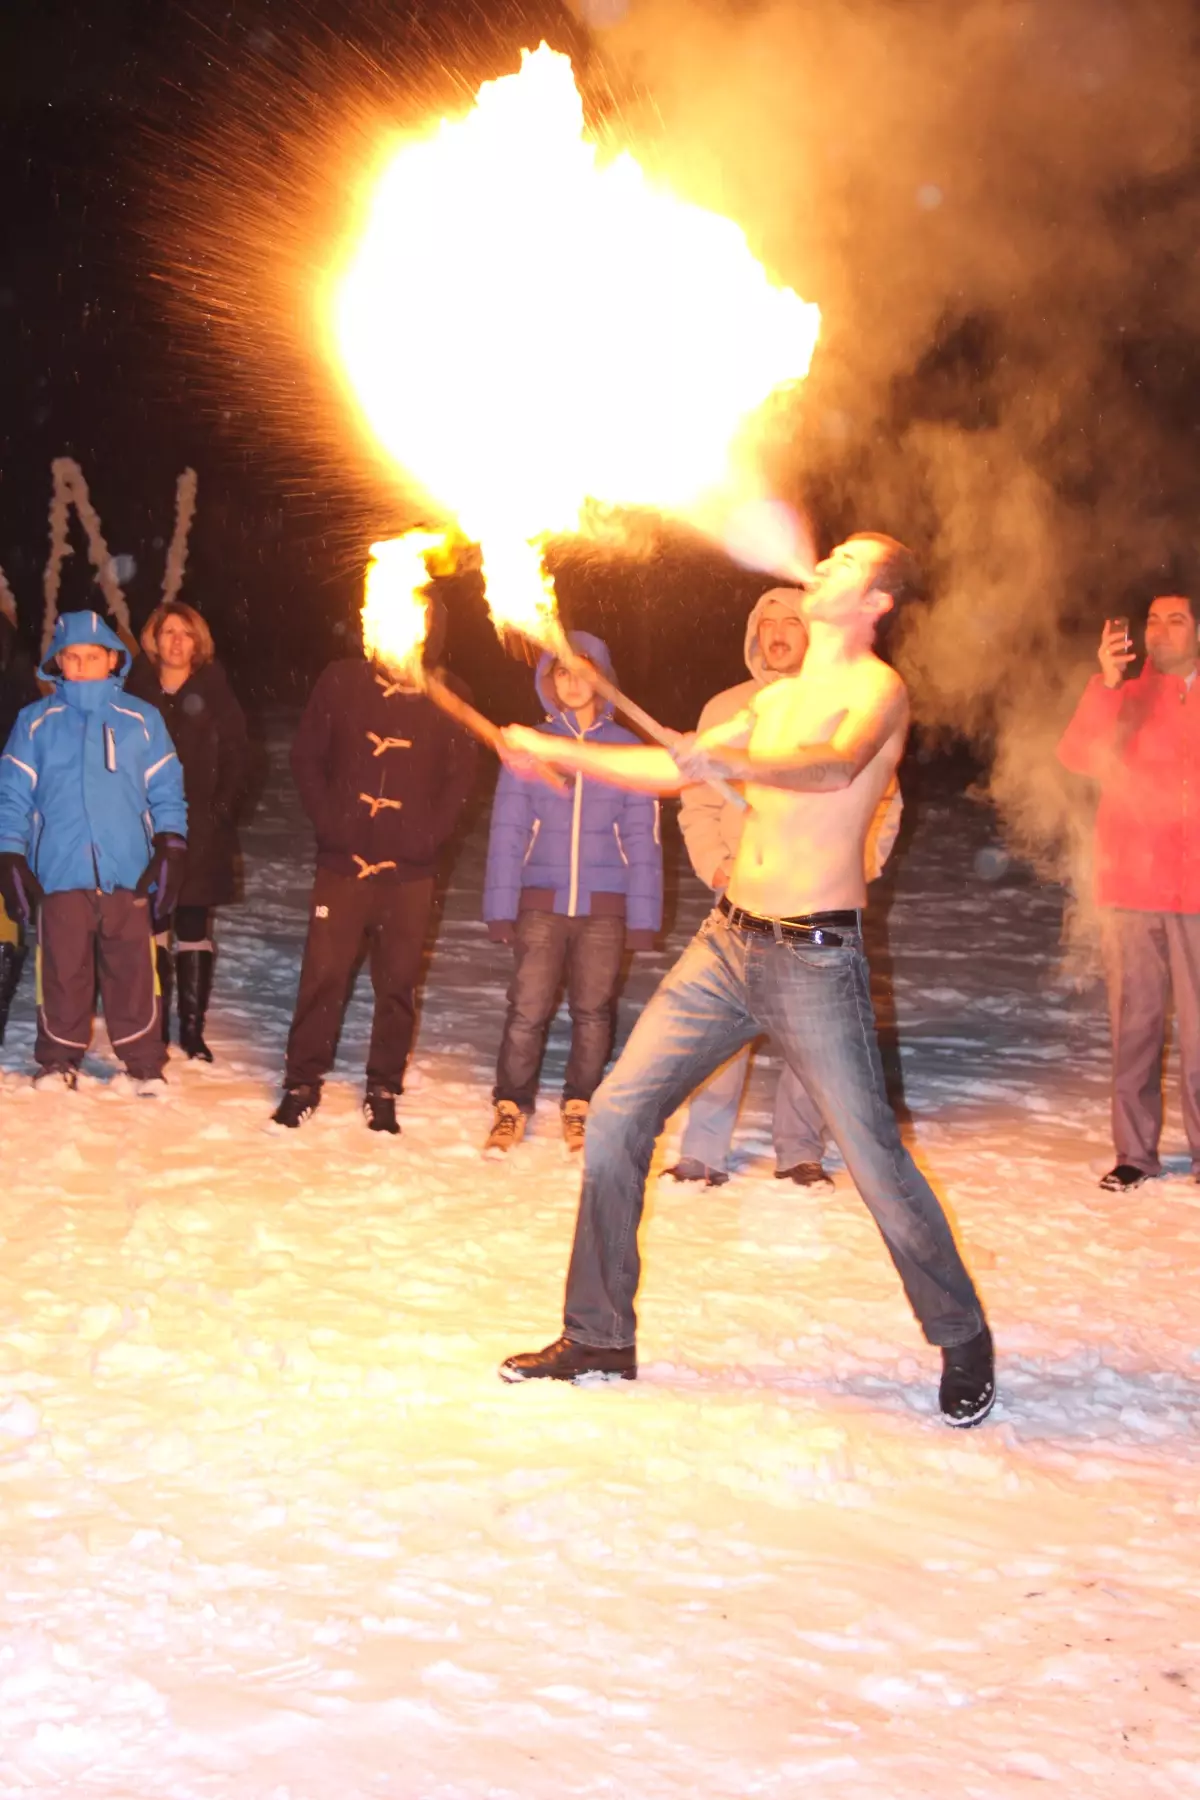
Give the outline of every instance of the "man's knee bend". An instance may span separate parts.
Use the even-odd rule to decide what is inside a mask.
[[[637,1085],[623,1082],[615,1068],[594,1093],[589,1110],[587,1141],[622,1148],[627,1154],[637,1140],[647,1136],[652,1143],[661,1128],[660,1110],[652,1097]]]

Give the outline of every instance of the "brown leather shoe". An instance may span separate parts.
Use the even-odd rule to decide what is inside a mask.
[[[636,1347],[632,1345],[619,1348],[598,1349],[576,1344],[564,1336],[539,1351],[514,1355],[501,1364],[498,1375],[506,1382],[513,1383],[534,1379],[551,1379],[576,1383],[605,1380],[635,1380],[637,1373]]]

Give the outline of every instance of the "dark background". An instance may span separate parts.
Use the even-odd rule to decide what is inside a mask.
[[[0,20],[0,555],[31,643],[39,633],[52,457],[71,454],[81,462],[113,553],[132,553],[139,569],[127,592],[137,626],[157,601],[178,473],[188,463],[200,472],[199,503],[183,597],[206,613],[231,676],[251,703],[302,699],[317,669],[353,640],[365,544],[402,524],[402,509],[327,426],[308,433],[309,389],[322,379],[297,329],[293,368],[277,312],[259,406],[255,388],[252,271],[236,331],[222,329],[239,296],[227,268],[214,275],[205,194],[246,181],[248,207],[259,172],[282,219],[305,203],[284,168],[305,114],[343,105],[348,68],[361,91],[377,88],[382,107],[419,114],[514,66],[518,48],[543,36],[573,51],[586,79],[588,46],[576,23],[554,5],[498,6],[243,0],[185,6],[170,0],[4,0]],[[973,308],[952,293],[909,366],[891,372],[867,422],[851,413],[834,444],[810,423],[825,377],[846,376],[835,330],[801,407],[778,427],[794,495],[808,506],[822,542],[865,522],[906,534],[936,570],[939,517],[903,477],[911,428],[923,422],[970,437],[996,430],[1014,363],[1015,326],[1001,307]],[[560,598],[567,621],[605,634],[627,687],[671,723],[688,726],[712,691],[740,677],[744,614],[767,582],[680,536],[662,533],[637,561],[560,560]],[[1160,333],[1143,307],[1138,330],[1114,322],[1105,364],[1107,424],[1084,411],[1067,425],[1084,452],[1044,474],[1062,500],[1087,514],[1113,477],[1112,406],[1131,408],[1170,461],[1175,529],[1167,552],[1114,561],[1109,593],[1082,585],[1064,617],[1087,633],[1104,611],[1136,608],[1156,589],[1193,580],[1189,532],[1200,414],[1200,343],[1176,324]],[[531,714],[527,673],[501,653],[470,577],[448,584],[451,660],[490,711]],[[1111,229],[1135,247],[1141,220],[1197,190],[1192,167],[1172,171],[1167,195],[1114,186]],[[86,555],[77,531],[60,604],[80,605],[90,588]]]

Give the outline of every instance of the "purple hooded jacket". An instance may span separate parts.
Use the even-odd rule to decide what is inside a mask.
[[[662,861],[658,803],[654,798],[576,775],[565,794],[503,767],[497,785],[490,827],[483,910],[493,936],[500,937],[523,908],[577,916],[605,913],[625,917],[631,944],[648,948],[662,923]],[[541,731],[600,743],[633,744],[641,741],[613,721],[611,705],[601,702],[594,724],[581,733],[575,715],[560,708],[552,684],[553,657],[546,653],[537,665],[536,690],[548,713]],[[571,645],[611,679],[613,671],[606,644],[588,633],[572,632]]]

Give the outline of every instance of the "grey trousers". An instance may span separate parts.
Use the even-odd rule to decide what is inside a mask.
[[[167,1054],[162,1038],[154,949],[148,901],[120,888],[110,894],[89,890],[72,890],[47,894],[38,907],[37,977],[38,1027],[33,1056],[43,1070],[78,1067],[91,1041],[97,981],[111,1046],[131,1076],[143,1080],[161,1074]]]
[[[718,1070],[692,1097],[680,1150],[681,1159],[693,1159],[716,1171],[725,1172],[751,1060],[751,1046],[746,1046]],[[800,1163],[822,1161],[826,1136],[823,1118],[798,1075],[785,1063],[777,1082],[773,1119],[773,1138],[777,1171],[786,1172]]]
[[[1102,909],[1102,929],[1112,1034],[1112,1131],[1116,1159],[1154,1175],[1160,1172],[1159,1147],[1163,1110],[1163,1061],[1168,1008],[1173,997],[1180,1057],[1182,1112],[1194,1173],[1200,1174],[1200,915]]]

